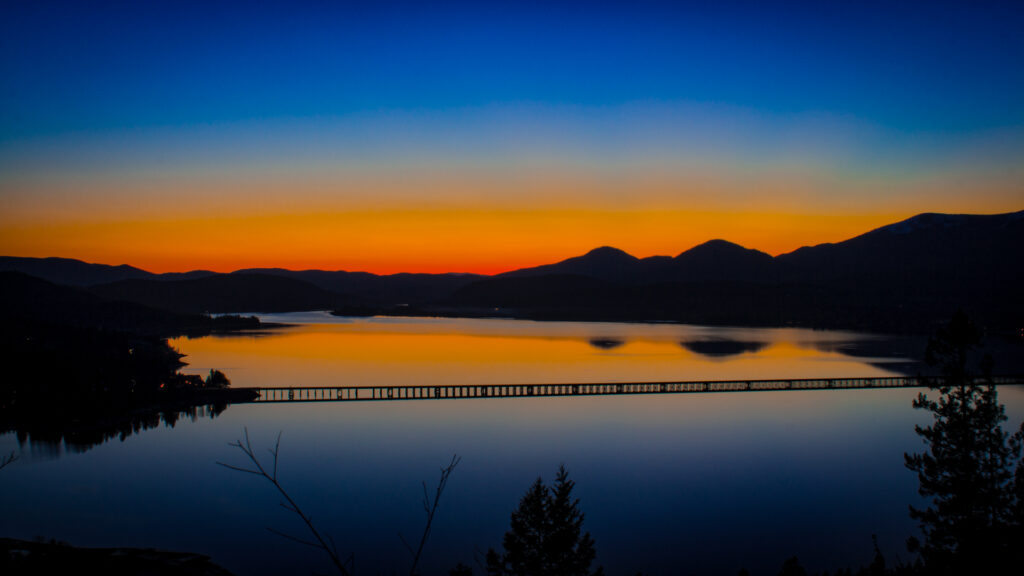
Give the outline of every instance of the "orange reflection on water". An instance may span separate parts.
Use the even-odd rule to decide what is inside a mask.
[[[827,345],[856,335],[788,329],[715,328],[672,325],[577,323],[546,323],[504,320],[420,319],[334,319],[324,314],[324,323],[303,324],[263,334],[177,339],[170,343],[187,356],[188,371],[203,372],[211,368],[221,369],[237,387],[287,386],[317,387],[338,386],[548,383],[803,378],[890,375],[889,371],[861,359],[843,355]],[[699,346],[686,347],[693,342],[752,344],[709,353]]]

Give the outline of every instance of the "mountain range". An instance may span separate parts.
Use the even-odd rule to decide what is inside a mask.
[[[676,255],[638,258],[616,248],[602,247],[560,262],[488,276],[469,274],[405,274],[383,275],[347,271],[248,269],[225,274],[202,271],[156,275],[130,266],[108,266],[65,259],[0,257],[0,270],[15,270],[61,284],[81,287],[102,298],[134,302],[181,313],[345,309],[365,313],[389,313],[519,317],[545,319],[672,321],[758,325],[797,325],[907,331],[920,331],[946,319],[960,306],[992,329],[1019,331],[1024,324],[1024,306],[1019,294],[1024,283],[1024,211],[997,215],[922,214],[838,243],[817,245],[774,257],[724,240],[711,240]]]

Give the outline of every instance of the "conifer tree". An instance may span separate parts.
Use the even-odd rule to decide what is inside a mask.
[[[589,532],[581,533],[584,516],[579,509],[579,500],[572,497],[572,491],[575,483],[568,478],[568,473],[563,465],[559,467],[551,494],[548,510],[550,529],[545,545],[552,574],[582,575],[586,576],[589,572],[589,568],[595,557],[594,542]]]
[[[594,542],[589,532],[582,532],[583,514],[579,509],[579,500],[572,497],[574,482],[570,480],[564,466],[560,466],[554,485],[548,488],[539,477],[519,502],[519,507],[511,514],[510,529],[503,538],[503,554],[490,548],[486,556],[488,576],[595,576],[604,575],[601,567],[591,573],[590,567],[595,557]]]
[[[911,507],[910,516],[918,521],[924,537],[923,543],[913,538],[907,543],[911,551],[919,551],[930,572],[956,574],[1000,566],[1013,552],[1009,540],[1016,502],[1012,465],[1019,454],[1019,443],[1000,427],[1006,419],[1004,408],[998,401],[995,387],[990,378],[991,359],[983,360],[981,383],[967,365],[971,351],[981,343],[981,332],[961,311],[929,341],[925,361],[941,368],[943,380],[931,389],[940,392],[936,401],[921,393],[914,402],[914,408],[931,411],[935,419],[930,426],[914,428],[929,448],[923,453],[905,455],[906,467],[918,473],[919,493],[929,499],[929,507],[922,509]]]

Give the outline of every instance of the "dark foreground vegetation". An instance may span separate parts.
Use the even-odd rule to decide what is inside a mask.
[[[56,285],[18,273],[0,273],[0,343],[5,374],[0,384],[0,432],[16,431],[23,440],[55,443],[62,441],[82,449],[115,436],[121,437],[162,422],[172,425],[180,417],[195,417],[199,413],[215,417],[229,402],[250,398],[248,390],[230,390],[227,376],[215,369],[204,377],[180,373],[182,356],[166,344],[167,336],[208,334],[215,331],[259,328],[256,318],[220,317],[180,314],[128,303],[104,300],[77,289]]]

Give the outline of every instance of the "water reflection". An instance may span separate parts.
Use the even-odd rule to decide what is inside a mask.
[[[712,358],[722,358],[738,355],[749,352],[757,352],[769,345],[765,342],[751,342],[728,340],[698,340],[696,341],[681,342],[680,345],[691,352]]]
[[[9,429],[0,432],[15,432],[20,453],[46,458],[58,457],[64,453],[77,454],[83,453],[94,447],[115,439],[122,441],[135,434],[162,426],[173,428],[181,421],[195,422],[200,420],[217,418],[228,407],[225,403],[183,407],[140,409],[116,412],[107,411],[77,412],[72,415],[53,414],[45,418],[33,418],[15,422]]]
[[[613,338],[593,338],[588,341],[589,344],[594,347],[603,350],[609,350],[617,348],[624,344],[624,340]]]
[[[260,320],[292,324],[268,335],[244,335],[175,340],[170,343],[184,353],[193,372],[217,368],[229,374],[235,387],[284,386],[330,387],[335,386],[577,383],[770,378],[870,377],[899,374],[906,358],[892,356],[860,357],[847,354],[838,343],[886,341],[875,336],[847,332],[786,329],[711,327],[670,324],[636,324],[580,322],[540,322],[516,320],[378,317],[370,318],[338,318],[325,313],[263,315]]]
[[[891,375],[898,367],[911,371],[915,364],[902,354],[911,343],[846,332],[667,325],[424,318],[341,318],[322,313],[268,315],[262,320],[282,325],[274,330],[173,340],[171,344],[185,354],[194,372],[216,368],[229,373],[235,387],[418,384],[568,383],[766,378],[798,378]],[[16,432],[19,446],[41,456],[83,452],[99,444],[163,426],[173,428],[179,420],[214,419],[226,408],[224,404],[193,407],[177,406],[126,411],[98,407],[21,419],[7,428]]]

